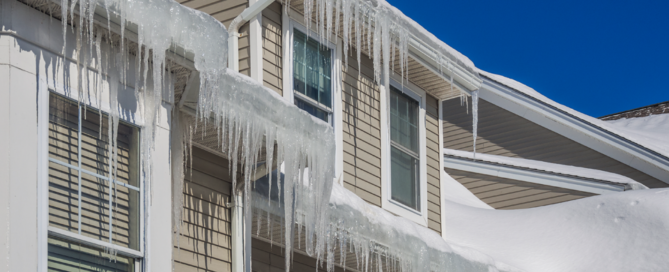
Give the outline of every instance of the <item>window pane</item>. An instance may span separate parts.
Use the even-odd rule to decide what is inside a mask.
[[[77,104],[55,95],[50,95],[49,123],[49,157],[69,164],[78,165],[78,109]]]
[[[396,143],[404,147],[417,153],[419,152],[418,143],[418,102],[411,98],[407,95],[402,93],[393,87],[391,87],[390,101],[391,115],[391,140]]]
[[[48,271],[90,271],[119,272],[123,271],[128,272],[134,271],[134,260],[131,258],[126,258],[119,256],[112,256],[100,250],[87,247],[74,243],[58,239],[49,238],[48,247]]]
[[[115,171],[110,171],[114,166],[113,156],[114,150],[110,151],[109,124],[108,116],[104,114],[100,115],[96,109],[79,108],[76,103],[51,93],[50,100],[50,121],[49,125],[50,159],[49,170],[49,225],[109,243],[111,237],[114,244],[134,249],[139,249],[139,209],[140,205],[139,192],[124,186],[110,182],[111,177],[121,183],[139,187],[139,133],[138,128],[119,122],[116,143],[117,158]],[[78,161],[78,148],[81,149],[81,161]],[[81,132],[77,129],[81,118]],[[77,141],[81,136],[81,148]],[[81,200],[79,196],[79,187],[81,187]],[[110,235],[110,220],[112,230]],[[80,109],[82,114],[78,116]]]
[[[49,225],[55,227],[77,233],[78,231],[78,171],[49,161]]]
[[[307,102],[304,101],[298,98],[295,98],[294,100],[297,107],[322,120],[326,122],[329,122],[329,113],[325,111],[321,110]]]
[[[420,199],[418,195],[419,191],[418,178],[418,160],[394,147],[391,147],[391,195],[392,199],[414,209],[419,210]]]
[[[331,52],[329,48],[323,46],[317,41],[296,30],[294,33],[293,52],[294,59],[293,72],[294,91],[301,93],[328,107],[331,107]]]

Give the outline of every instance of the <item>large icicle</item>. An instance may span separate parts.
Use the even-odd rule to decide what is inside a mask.
[[[472,126],[473,134],[473,148],[474,160],[476,157],[476,142],[477,138],[478,116],[478,110],[479,94],[479,90],[474,90],[471,95],[472,99],[472,107],[473,127]]]

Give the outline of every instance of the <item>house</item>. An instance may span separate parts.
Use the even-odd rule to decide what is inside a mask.
[[[349,0],[272,1],[268,0],[108,1],[0,0],[0,75],[4,128],[2,132],[1,227],[0,267],[9,271],[85,270],[134,271],[344,271],[390,270],[415,271],[520,271],[523,263],[489,254],[488,248],[454,242],[446,225],[455,189],[477,197],[468,199],[483,208],[524,209],[631,190],[666,187],[669,182],[669,149],[665,143],[580,113],[556,103],[519,82],[480,70],[468,59],[383,1]]]

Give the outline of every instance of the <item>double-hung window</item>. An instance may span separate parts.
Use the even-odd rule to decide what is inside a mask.
[[[51,92],[49,99],[48,149],[48,218],[49,222],[48,257],[48,269],[57,271],[134,271],[138,268],[140,247],[140,221],[141,199],[139,165],[139,132],[138,128],[122,122],[118,124],[116,139],[108,136],[108,116],[99,114],[98,110],[89,108]],[[110,140],[116,141],[115,150],[110,145]],[[114,153],[118,154],[114,162]]]
[[[332,50],[326,46],[322,45],[315,39],[296,29],[295,28],[293,36],[293,78],[294,102],[297,107],[326,122],[332,123]]]
[[[405,206],[417,211],[421,210],[420,166],[419,129],[419,103],[413,98],[391,86],[390,97],[390,115],[391,181],[391,199]]]

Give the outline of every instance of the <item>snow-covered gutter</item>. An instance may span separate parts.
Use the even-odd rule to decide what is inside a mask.
[[[461,156],[444,151],[444,167],[469,172],[538,184],[575,190],[597,194],[605,194],[629,190],[636,186],[637,188],[642,185],[635,182],[627,183],[616,182],[588,177],[578,176],[579,171],[575,170],[570,173],[566,173],[558,168],[572,168],[577,169],[580,167],[562,166],[556,164],[537,162],[546,165],[556,165],[553,169],[545,167],[532,167],[531,164],[525,165],[510,163],[506,161],[487,160],[484,154],[477,154],[475,159],[470,156]],[[587,171],[598,172],[603,172],[598,170],[581,168],[583,173]]]

